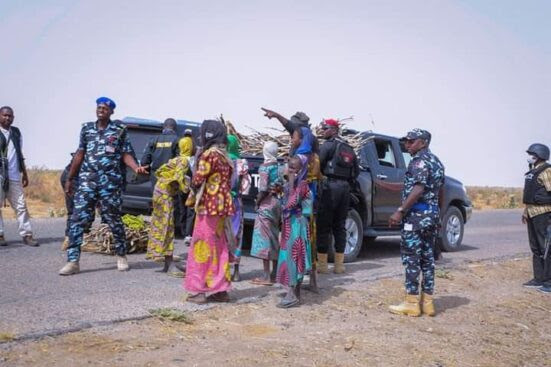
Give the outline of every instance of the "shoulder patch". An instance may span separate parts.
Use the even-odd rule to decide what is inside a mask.
[[[418,168],[416,169],[421,169],[425,167],[426,165],[424,160],[420,159],[419,159],[412,162],[413,163],[413,167]]]

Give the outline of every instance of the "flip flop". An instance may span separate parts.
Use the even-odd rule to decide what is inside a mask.
[[[287,302],[284,300],[283,300],[275,306],[279,308],[285,308],[283,309],[294,307],[299,305],[300,303],[301,302],[297,299],[296,299],[289,302]]]
[[[274,284],[274,283],[268,280],[265,280],[261,278],[255,278],[249,282],[256,285],[271,286]]]

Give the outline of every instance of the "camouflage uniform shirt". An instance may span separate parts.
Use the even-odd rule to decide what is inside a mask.
[[[101,187],[109,186],[114,187],[120,187],[123,182],[123,170],[122,157],[125,152],[134,156],[134,153],[125,126],[116,122],[110,121],[105,129],[98,129],[96,122],[90,122],[83,124],[80,134],[79,150],[83,150],[85,154],[83,163],[80,170],[79,177],[80,182],[96,183]]]
[[[439,208],[438,203],[439,195],[439,191],[443,184],[445,176],[444,167],[440,160],[427,148],[420,151],[411,159],[406,172],[404,182],[404,188],[402,192],[402,204],[414,188],[415,184],[420,184],[424,186],[424,191],[418,202],[408,211],[404,218],[404,223],[412,223],[414,231],[424,229],[432,228],[439,226]]]

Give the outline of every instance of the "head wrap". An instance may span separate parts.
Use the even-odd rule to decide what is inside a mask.
[[[117,107],[116,106],[115,102],[111,99],[107,97],[99,97],[96,101],[97,106],[100,106],[98,105],[103,104],[110,108],[112,110],[113,110]]]
[[[301,126],[305,126],[304,127],[308,126],[309,118],[304,112],[299,112],[301,111],[297,112],[290,118],[291,122],[292,122]]]
[[[201,126],[200,133],[201,143],[203,150],[207,150],[212,146],[216,144],[227,144],[227,134],[225,126],[219,121],[213,120],[204,120]]]
[[[179,145],[180,155],[184,157],[191,157],[193,150],[193,141],[191,137],[187,136],[179,140]]]
[[[240,144],[238,139],[235,135],[229,134],[227,136],[227,142],[228,140],[227,146],[227,150],[229,157],[233,160],[239,159],[240,157],[240,151],[241,149]]]
[[[301,127],[301,131],[300,132],[302,136],[302,138],[301,143],[297,149],[294,153],[297,154],[311,154],[312,152],[312,148],[314,140],[314,137],[310,129],[305,127]]]
[[[264,143],[263,149],[264,163],[273,163],[277,162],[277,157],[278,147],[277,143],[276,143],[272,141],[268,141]]]

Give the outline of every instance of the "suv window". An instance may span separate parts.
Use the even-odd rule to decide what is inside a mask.
[[[396,166],[395,156],[393,151],[391,142],[386,140],[375,140],[375,144],[379,165],[389,167],[395,168]]]

